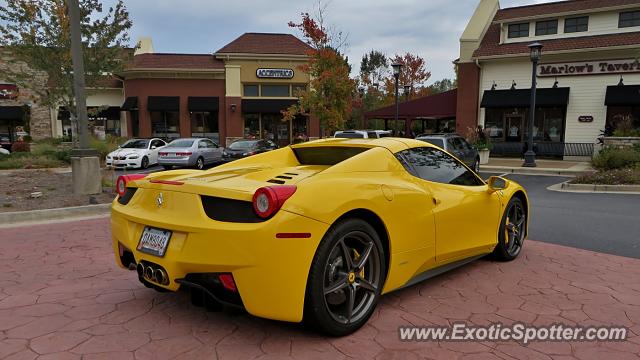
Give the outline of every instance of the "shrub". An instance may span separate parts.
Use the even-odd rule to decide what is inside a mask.
[[[640,164],[640,151],[636,151],[637,147],[632,148],[622,148],[608,147],[601,150],[592,160],[593,167],[599,170],[608,170],[626,168],[635,166],[636,164]]]
[[[55,154],[55,158],[58,160],[68,164],[70,163],[71,151],[68,149],[59,149]]]
[[[39,144],[47,144],[55,146],[61,145],[63,142],[63,138],[59,137],[55,138],[46,138],[39,140],[34,143]]]
[[[35,144],[34,144],[31,150],[32,154],[38,156],[42,155],[47,156],[55,156],[58,150],[57,147],[47,143],[37,143]]]
[[[597,172],[576,177],[570,182],[578,184],[587,184],[610,185],[640,185],[640,166],[636,166],[635,168],[628,168]]]
[[[11,152],[30,152],[30,143],[23,141],[16,141],[18,142],[14,142],[11,147]]]

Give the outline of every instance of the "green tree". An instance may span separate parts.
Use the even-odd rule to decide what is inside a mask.
[[[363,86],[369,88],[377,86],[382,82],[384,78],[388,76],[389,66],[389,62],[386,56],[381,52],[376,50],[372,50],[367,54],[362,56],[360,68],[360,80]]]
[[[431,91],[431,93],[435,94],[445,92],[453,89],[457,87],[455,80],[451,80],[451,79],[446,78],[441,80],[436,81],[428,87]]]
[[[4,80],[32,90],[37,94],[43,105],[52,106],[64,105],[75,119],[75,108],[71,51],[70,28],[66,0],[5,0],[5,4],[0,6],[0,44],[4,49],[3,62],[0,66],[0,77]],[[128,12],[122,0],[105,10],[100,0],[80,0],[81,31],[84,50],[85,76],[87,89],[98,89],[105,86],[105,78],[122,69],[125,55],[124,49],[129,42],[129,31],[132,25]],[[48,86],[42,86],[42,80],[33,74],[45,74]]]
[[[344,55],[340,53],[341,38],[330,35],[323,23],[323,8],[319,6],[319,14],[316,20],[307,13],[302,13],[302,21],[298,23],[290,22],[289,26],[299,29],[304,39],[311,47],[307,54],[309,59],[307,63],[300,66],[300,70],[308,74],[311,80],[309,89],[298,94],[299,100],[297,104],[293,105],[283,113],[285,120],[290,120],[298,114],[317,116],[322,128],[325,135],[344,128],[346,122],[351,118],[353,105],[358,102],[355,81],[349,77],[350,67]]]

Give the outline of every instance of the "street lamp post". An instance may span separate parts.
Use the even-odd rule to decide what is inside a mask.
[[[394,116],[396,127],[398,123],[399,113],[399,78],[401,69],[403,65],[399,63],[395,63],[391,65],[393,69],[393,73],[395,80],[395,118]]]
[[[534,137],[533,131],[535,118],[536,98],[536,93],[537,83],[536,79],[537,75],[537,66],[541,56],[541,50],[543,46],[542,44],[536,42],[529,45],[530,51],[530,57],[532,64],[532,81],[530,99],[530,110],[528,128],[527,150],[524,155],[524,160],[523,167],[536,167],[535,154],[533,145]]]

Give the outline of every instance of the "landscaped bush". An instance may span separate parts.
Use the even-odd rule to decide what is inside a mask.
[[[599,170],[609,170],[626,168],[635,166],[640,163],[640,146],[635,146],[632,148],[624,148],[608,147],[601,150],[592,160],[593,167]]]
[[[0,155],[0,170],[11,169],[19,169],[42,168],[62,167],[66,165],[65,163],[57,159],[46,156],[31,156],[17,155],[20,153],[16,153],[9,155]]]
[[[635,168],[628,168],[605,171],[601,171],[576,177],[570,182],[577,184],[587,184],[610,185],[640,185],[640,166],[636,166]]]
[[[100,158],[102,161],[106,156],[107,154],[117,149],[120,144],[124,143],[128,139],[120,137],[114,137],[107,134],[105,140],[100,140],[96,138],[91,138],[90,146],[97,151]]]

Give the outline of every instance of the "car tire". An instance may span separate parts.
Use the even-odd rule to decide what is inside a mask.
[[[332,336],[344,336],[354,332],[366,323],[377,305],[386,275],[386,256],[379,235],[371,225],[364,220],[351,218],[343,220],[335,224],[327,231],[317,250],[312,263],[307,283],[305,298],[304,321],[310,328]]]
[[[171,165],[163,165],[163,168],[166,170],[172,170],[173,168],[173,166]]]
[[[141,169],[147,169],[149,166],[149,160],[147,156],[144,156],[141,160]]]
[[[473,164],[472,170],[473,168],[474,172],[479,173],[480,171],[480,159],[478,158],[476,158]]]
[[[521,199],[517,197],[512,197],[506,207],[500,225],[498,236],[498,242],[493,252],[493,256],[498,260],[503,261],[511,261],[518,257],[521,251],[526,235],[526,231],[528,223],[528,213]]]
[[[199,170],[203,170],[204,168],[204,159],[202,157],[198,157],[196,161],[195,167]]]

